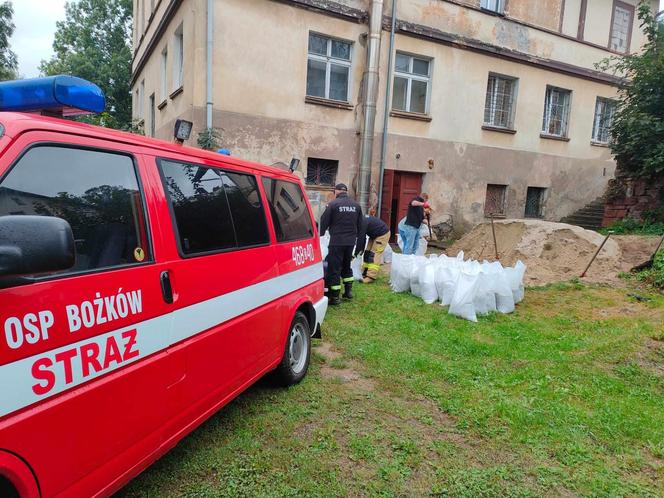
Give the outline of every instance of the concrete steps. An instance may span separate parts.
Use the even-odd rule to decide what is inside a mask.
[[[605,199],[600,197],[568,216],[561,219],[561,222],[579,226],[586,229],[597,230],[601,227],[604,214]]]

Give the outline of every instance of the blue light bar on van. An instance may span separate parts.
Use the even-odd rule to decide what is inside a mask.
[[[101,113],[105,108],[105,97],[101,89],[96,85],[83,79],[71,76],[61,75],[48,77],[0,82],[0,111],[37,112],[67,116],[90,113]]]

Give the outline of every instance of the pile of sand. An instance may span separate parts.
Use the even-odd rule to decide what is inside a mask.
[[[568,280],[580,276],[604,238],[601,234],[572,225],[535,220],[506,220],[494,222],[500,261],[505,265],[512,265],[521,259],[527,266],[525,281],[526,285],[539,285]],[[606,243],[588,272],[584,280],[601,283],[611,283],[616,281],[619,273],[628,271],[635,266],[647,260],[655,249],[657,242],[657,237],[612,236]],[[495,260],[495,253],[490,222],[477,225],[473,230],[457,241],[446,251],[448,255],[454,256],[463,249],[466,258]]]

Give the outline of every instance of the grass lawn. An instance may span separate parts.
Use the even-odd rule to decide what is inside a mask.
[[[391,293],[385,279],[372,286],[356,286],[356,300],[329,311],[323,333],[325,342],[315,341],[312,368],[304,382],[285,391],[262,381],[225,408],[124,489],[118,496],[543,496],[664,496],[664,295],[643,304],[628,297],[626,290],[568,284],[529,290],[514,314],[488,316],[475,324],[447,315],[439,305],[428,305],[409,295]]]

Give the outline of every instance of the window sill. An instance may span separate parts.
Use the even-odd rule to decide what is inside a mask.
[[[167,105],[167,99],[165,99],[160,103],[157,105],[158,110],[163,110]]]
[[[183,93],[183,85],[181,85],[181,86],[173,91],[169,96],[170,99],[173,99],[182,93]]]
[[[348,102],[340,101],[318,97],[310,96],[305,96],[305,103],[335,108],[345,110],[353,110],[354,106]]]
[[[494,10],[481,7],[478,7],[480,11],[486,14],[504,18],[508,17],[507,16],[506,12],[504,10],[499,12],[499,11]]]
[[[601,142],[591,141],[590,144],[591,146],[609,148],[610,146],[610,144]]]
[[[420,121],[427,122],[431,122],[432,118],[430,115],[426,114],[395,110],[390,111],[390,117],[395,117]]]
[[[334,186],[323,185],[315,184],[305,183],[305,187],[308,189],[319,191],[332,191],[334,190]]]
[[[490,125],[484,125],[482,127],[483,130],[491,131],[508,134],[512,134],[512,135],[517,133],[516,129],[502,127]]]
[[[540,133],[540,138],[558,141],[569,142],[571,138],[560,136],[552,135],[544,133]]]

